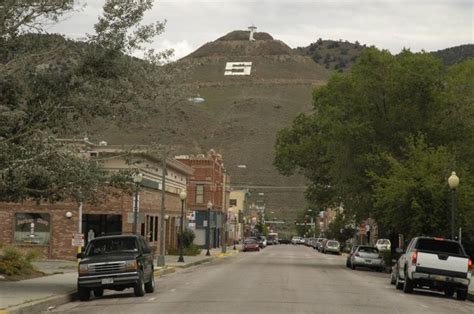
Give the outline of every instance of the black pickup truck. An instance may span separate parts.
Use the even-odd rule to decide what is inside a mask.
[[[102,296],[104,289],[109,289],[121,291],[127,288],[133,288],[135,296],[144,296],[145,292],[152,293],[155,285],[154,278],[154,269],[152,252],[143,237],[135,235],[116,235],[96,238],[89,242],[84,252],[77,254],[78,258],[82,259],[79,264],[78,269],[78,290],[80,301],[86,301],[90,299],[90,292],[93,291],[96,297]]]

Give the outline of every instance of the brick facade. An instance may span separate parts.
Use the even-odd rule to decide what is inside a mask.
[[[7,244],[14,243],[15,213],[48,213],[50,216],[50,240],[48,245],[24,244],[16,244],[20,247],[27,249],[34,249],[38,251],[43,258],[54,259],[61,259],[74,260],[77,252],[77,248],[72,246],[72,235],[78,232],[78,205],[70,202],[63,202],[52,204],[37,204],[29,201],[21,203],[0,203],[0,242]],[[83,207],[83,215],[92,214],[114,214],[122,216],[122,233],[131,233],[132,229],[132,224],[127,222],[128,214],[132,212],[132,196],[124,193],[119,197],[110,198],[105,202],[97,206],[93,206],[86,204]],[[176,247],[176,231],[175,220],[180,217],[181,202],[178,195],[167,193],[165,201],[166,215],[168,218],[166,222],[166,248],[172,247]],[[161,195],[161,191],[143,188],[140,193],[140,213],[144,216],[158,217],[158,223],[160,218]],[[158,236],[156,241],[152,238],[151,245],[157,253],[159,249],[159,232],[157,232]],[[65,217],[68,211],[72,213],[72,218]],[[148,223],[145,221],[145,231],[148,230]],[[142,228],[138,228],[138,233]],[[87,230],[83,233],[87,234]]]
[[[206,239],[207,230],[203,222],[208,220],[207,213],[207,205],[210,200],[213,205],[210,217],[210,246],[215,247],[219,246],[223,232],[224,215],[226,206],[224,206],[224,186],[225,170],[222,156],[211,149],[206,155],[184,155],[175,157],[178,161],[192,168],[194,172],[189,178],[187,189],[187,197],[186,202],[188,210],[196,212],[196,223],[195,230],[196,236],[195,243],[204,247]],[[202,199],[197,198],[197,187],[202,185],[203,189]]]

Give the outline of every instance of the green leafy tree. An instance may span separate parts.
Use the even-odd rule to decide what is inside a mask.
[[[356,222],[389,209],[381,207],[380,201],[375,202],[374,193],[375,177],[384,178],[390,170],[387,156],[401,163],[408,159],[407,150],[411,139],[421,136],[428,147],[450,151],[449,160],[445,160],[445,172],[437,172],[440,182],[444,182],[449,169],[462,169],[467,180],[472,172],[473,166],[474,129],[473,80],[474,62],[470,60],[451,68],[446,68],[438,59],[426,53],[415,53],[405,50],[395,57],[387,52],[367,47],[350,73],[333,75],[327,85],[314,90],[314,113],[302,114],[295,119],[291,127],[283,129],[278,133],[275,147],[276,153],[274,163],[281,173],[287,175],[297,172],[304,174],[311,182],[306,194],[309,202],[323,207],[343,204],[348,216],[353,216]],[[427,189],[432,197],[446,191],[446,185],[416,185],[415,189]],[[426,207],[438,205],[420,202],[418,206],[424,210],[426,215],[432,215]],[[432,230],[442,227],[438,221],[433,221]],[[389,218],[381,222],[387,226],[392,223]],[[466,198],[466,209],[474,204]],[[444,195],[448,200],[450,195]]]
[[[374,181],[374,203],[375,207],[374,216],[391,234],[402,233],[408,239],[417,235],[442,236],[450,237],[450,220],[451,200],[447,179],[450,174],[451,164],[453,157],[445,147],[431,147],[426,143],[425,136],[421,136],[408,138],[404,158],[398,160],[387,154],[384,158],[388,165],[388,171],[382,176],[372,173]],[[469,175],[460,167],[458,174],[465,176],[458,192],[460,205],[456,215],[458,226],[466,228],[471,232],[472,218],[467,216],[470,211],[465,205],[474,203],[472,190],[474,189]]]
[[[152,1],[105,1],[104,12],[95,27],[95,34],[89,36],[88,41],[79,45],[58,35],[48,36],[40,34],[48,23],[57,22],[62,15],[74,9],[74,1],[5,1],[2,5],[0,37],[1,44],[0,53],[0,201],[20,201],[26,199],[34,199],[38,201],[56,201],[76,196],[78,200],[96,201],[101,194],[98,186],[116,181],[101,169],[96,160],[89,160],[78,157],[75,152],[56,140],[58,136],[76,134],[87,128],[88,123],[99,117],[119,120],[130,121],[135,118],[134,112],[146,111],[150,102],[144,101],[147,95],[138,94],[135,87],[142,85],[144,65],[148,61],[140,61],[127,55],[142,47],[152,38],[163,31],[164,23],[142,25],[143,14],[152,7]],[[129,180],[129,174],[125,174],[124,180]]]

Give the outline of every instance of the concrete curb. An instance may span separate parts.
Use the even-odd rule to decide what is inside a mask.
[[[204,259],[189,263],[186,263],[182,265],[177,264],[173,264],[173,266],[171,267],[178,268],[186,268],[197,265],[212,261],[215,257],[212,256]]]
[[[75,290],[65,294],[52,296],[47,298],[39,299],[24,303],[19,305],[11,306],[5,309],[0,310],[0,314],[15,314],[38,313],[43,311],[47,311],[51,307],[55,307],[78,299],[77,291]]]
[[[0,309],[0,314],[21,314],[38,313],[43,311],[47,311],[50,307],[55,307],[70,302],[78,300],[77,290],[73,290],[68,293],[30,301],[22,304],[11,306],[7,308]],[[186,265],[174,265],[159,269],[155,269],[154,275],[159,277],[176,272],[176,268],[185,268],[209,262],[217,258],[223,258],[236,255],[239,252],[231,252],[227,253],[220,253],[216,256],[212,256],[201,260],[185,264]]]
[[[4,309],[0,309],[0,314],[21,314],[38,313],[43,311],[47,311],[51,307],[56,307],[63,304],[74,301],[79,300],[78,295],[76,289],[68,293],[35,300],[21,304],[8,307]],[[177,270],[173,267],[167,267],[167,268],[155,270],[154,275],[159,277],[163,276],[167,274],[173,273]]]
[[[165,267],[167,268],[158,269],[154,270],[154,276],[158,276],[160,277],[168,274],[173,273],[176,271],[175,267]]]

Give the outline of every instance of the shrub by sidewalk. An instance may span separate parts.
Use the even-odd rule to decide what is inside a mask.
[[[183,255],[186,256],[196,256],[200,254],[201,252],[201,248],[198,246],[194,244],[189,245],[191,246],[185,247],[183,249]],[[172,248],[168,250],[168,255],[180,255],[179,252],[179,248],[174,249]]]
[[[27,251],[23,250],[20,248],[10,245],[0,245],[0,275],[4,277],[4,279],[9,280],[20,280],[38,277],[44,275],[44,273],[37,271],[32,264],[32,260],[33,261],[38,258],[39,254],[38,252],[33,250]]]

